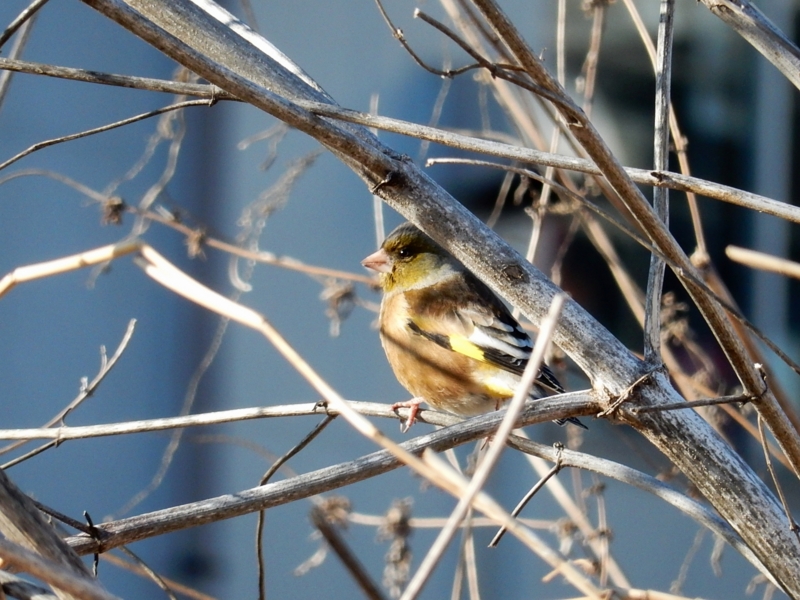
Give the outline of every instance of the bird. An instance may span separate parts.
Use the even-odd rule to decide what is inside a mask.
[[[499,298],[482,282],[436,242],[409,221],[397,227],[387,236],[378,250],[362,260],[362,265],[378,273],[378,281],[383,294],[379,313],[379,330],[382,346],[397,379],[414,396],[411,400],[392,404],[393,411],[403,407],[411,409],[402,431],[407,431],[415,422],[420,403],[424,401],[432,408],[462,416],[472,416],[495,410],[512,397],[532,351],[532,340]],[[531,393],[532,398],[542,398],[548,389],[557,393],[566,392],[549,368],[542,364]],[[560,425],[569,422],[586,429],[577,418],[555,420]]]

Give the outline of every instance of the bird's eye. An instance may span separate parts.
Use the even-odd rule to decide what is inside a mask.
[[[397,252],[398,256],[401,258],[408,258],[411,254],[410,250],[405,247],[401,247]]]

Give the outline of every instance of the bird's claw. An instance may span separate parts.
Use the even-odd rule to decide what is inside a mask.
[[[416,421],[416,418],[419,411],[419,406],[423,400],[420,398],[412,398],[411,400],[392,404],[391,410],[395,411],[401,408],[409,408],[409,413],[407,419],[401,423],[401,433],[406,434]]]

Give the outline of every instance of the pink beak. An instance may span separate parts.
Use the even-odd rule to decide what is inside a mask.
[[[360,261],[363,266],[381,273],[390,273],[392,270],[392,260],[385,250],[379,248],[379,250]]]

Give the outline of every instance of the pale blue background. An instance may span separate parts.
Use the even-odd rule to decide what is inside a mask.
[[[93,398],[68,418],[69,425],[92,424],[173,415],[179,411],[188,381],[209,344],[217,318],[162,289],[125,257],[94,282],[88,270],[22,285],[0,301],[0,427],[29,427],[44,422],[77,394],[80,377],[96,374],[100,344],[113,352],[130,318],[138,319],[137,331],[124,357]],[[767,113],[776,123],[761,147],[786,157],[790,138],[778,143],[796,93],[773,83],[754,92],[755,78],[772,76],[751,51],[696,2],[679,2],[678,40],[685,59],[676,77],[685,122],[691,129],[696,172],[738,171],[735,183],[785,200],[790,196],[790,166],[764,158],[767,177],[733,151],[748,143],[752,126]],[[380,93],[380,113],[426,123],[442,81],[416,67],[389,33],[372,2],[294,0],[290,2],[255,2],[261,33],[311,74],[341,105],[367,111],[371,94]],[[242,208],[275,181],[285,166],[316,147],[314,142],[293,131],[281,145],[278,163],[266,173],[258,170],[267,152],[264,142],[238,151],[237,142],[274,124],[273,119],[250,107],[221,103],[212,108],[191,108],[179,168],[161,202],[182,207],[222,238],[233,239]],[[335,339],[330,337],[318,283],[304,275],[260,265],[242,302],[264,313],[308,361],[346,398],[390,402],[407,398],[389,371],[371,323],[375,315],[358,308]],[[260,248],[317,265],[360,272],[359,260],[374,249],[371,197],[361,182],[332,156],[324,154],[294,188],[287,206],[268,220]],[[154,434],[67,443],[7,472],[17,484],[37,499],[77,518],[87,509],[98,522],[124,505],[155,473],[169,436]],[[24,177],[0,186],[0,276],[16,267],[115,242],[130,230],[130,216],[121,227],[101,226],[98,208],[69,188],[43,177]],[[0,161],[36,142],[108,123],[170,103],[168,96],[17,74],[0,113]],[[130,514],[139,513],[253,487],[268,465],[260,456],[233,443],[210,443],[203,435],[235,436],[282,455],[318,420],[289,418],[189,431],[162,486]],[[51,1],[41,12],[23,59],[102,71],[169,78],[175,66],[147,46],[78,1]],[[253,515],[132,545],[132,549],[158,571],[224,599],[256,596]],[[615,555],[634,585],[667,591],[698,529],[691,521],[647,495],[609,481],[605,496]],[[314,392],[258,334],[231,324],[217,360],[200,385],[195,412],[316,400]],[[628,165],[648,167],[651,109],[636,113],[638,99],[625,77],[643,76],[648,95],[647,64],[628,57],[641,55],[622,5],[612,6],[599,75],[609,77],[595,107],[603,129]],[[291,571],[317,549],[306,517],[310,502],[300,502],[267,512],[266,542],[269,595],[274,598],[354,598],[358,594],[334,558],[299,579]],[[152,120],[36,153],[0,174],[27,168],[52,169],[99,190],[137,161],[156,122]],[[483,598],[557,598],[574,593],[559,583],[540,584],[547,569],[509,537],[493,552],[484,548],[492,532],[478,532]],[[344,489],[358,512],[385,513],[393,499],[414,495],[416,516],[446,516],[454,501],[402,471]],[[708,536],[691,568],[684,591],[688,596],[740,597],[754,570],[728,548],[722,578],[713,577],[707,563],[711,545]],[[184,270],[225,294],[230,293],[226,256],[207,248],[205,260],[189,260],[180,235],[153,225],[145,239]],[[289,464],[297,473],[357,457],[374,448],[339,421]],[[665,462],[650,449],[630,451],[638,439],[626,430],[592,422],[583,449],[651,472]],[[552,59],[555,2],[515,2],[505,2],[535,47]],[[440,64],[445,46],[459,66],[466,59],[410,14],[416,5],[398,0],[386,5],[411,42],[434,64]],[[508,507],[534,482],[520,457],[507,455],[492,480],[492,491]],[[772,334],[788,332],[788,291],[776,283],[768,300],[740,296]],[[446,124],[477,128],[475,89],[467,75],[454,83],[444,111]],[[387,544],[376,542],[374,530],[353,525],[346,537],[378,582]],[[101,579],[112,592],[127,598],[155,597],[154,585],[101,563]],[[430,173],[458,196],[487,183],[471,170],[439,167]],[[158,177],[165,159],[163,146],[145,172],[119,190],[133,204]],[[627,312],[595,291],[586,306],[625,335]],[[449,597],[455,556],[452,550],[426,589],[425,598]],[[561,516],[547,494],[540,494],[526,513],[535,519]],[[788,247],[788,229],[768,218],[763,227],[774,246]],[[9,22],[28,1],[7,0],[0,5],[0,25]],[[433,535],[419,530],[412,537],[416,568]],[[547,443],[564,438],[565,431],[547,424],[530,432]],[[417,142],[381,134],[390,145],[417,158]],[[380,422],[382,428],[401,439],[394,422]],[[360,286],[359,295],[375,302],[378,298]],[[573,26],[586,29],[588,21],[577,15]],[[760,244],[743,230],[741,243]],[[656,23],[652,1],[645,18]],[[387,210],[389,227],[401,219]],[[437,15],[435,2],[422,7]]]

